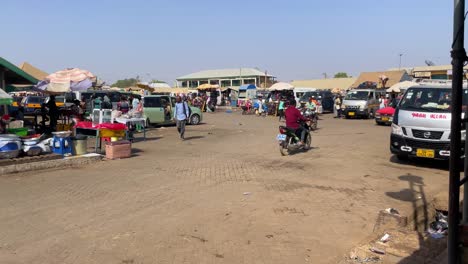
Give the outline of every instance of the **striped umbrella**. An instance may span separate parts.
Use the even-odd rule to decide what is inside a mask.
[[[88,89],[92,87],[92,83],[95,78],[95,76],[89,71],[77,68],[71,68],[63,70],[50,74],[44,80],[38,83],[34,88],[36,90],[48,93],[63,93],[73,91],[83,91]]]

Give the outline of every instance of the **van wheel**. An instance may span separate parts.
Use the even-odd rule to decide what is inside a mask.
[[[150,119],[148,117],[146,120],[146,128],[150,127],[151,125]]]
[[[200,116],[197,114],[193,114],[190,118],[190,124],[193,125],[198,125],[200,122]]]

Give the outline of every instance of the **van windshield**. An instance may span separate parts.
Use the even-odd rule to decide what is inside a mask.
[[[367,91],[351,91],[347,93],[344,99],[347,100],[367,100],[368,98],[369,92]]]
[[[414,110],[424,112],[450,112],[451,96],[451,89],[431,88],[410,88],[405,94],[400,103],[399,108],[402,110]],[[464,90],[463,97],[463,103],[466,104],[468,96],[467,95],[468,90]]]
[[[318,93],[320,92],[306,92],[300,99],[301,102],[308,101],[309,101],[311,97],[316,97],[314,98],[318,99],[320,94]]]

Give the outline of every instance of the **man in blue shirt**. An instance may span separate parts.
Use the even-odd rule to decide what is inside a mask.
[[[174,112],[174,118],[176,121],[177,128],[181,139],[184,140],[185,128],[186,123],[188,120],[190,116],[190,112],[188,104],[182,100],[180,96],[176,96],[176,102]]]

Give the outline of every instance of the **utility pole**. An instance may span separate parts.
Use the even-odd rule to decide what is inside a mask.
[[[399,56],[399,72],[401,69],[401,64],[403,53],[400,53]]]
[[[450,165],[449,180],[449,202],[448,223],[449,227],[448,232],[448,264],[459,264],[461,259],[459,215],[460,180],[459,165],[460,159],[462,155],[461,150],[461,128],[462,100],[463,92],[462,88],[463,84],[463,66],[466,59],[466,52],[464,48],[464,24],[465,0],[454,0],[454,16],[453,41],[451,54],[452,58],[452,80],[451,126],[450,154],[449,167]],[[467,159],[465,156],[465,163]]]

